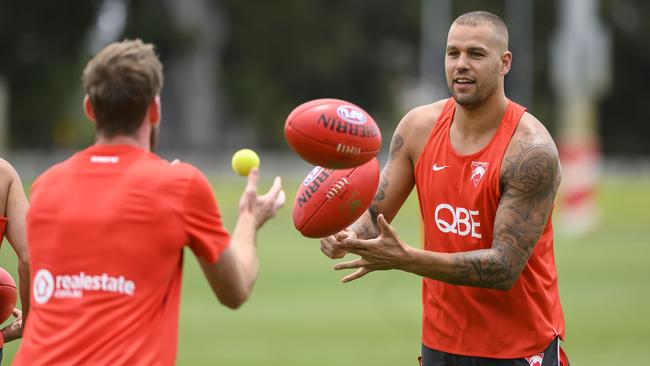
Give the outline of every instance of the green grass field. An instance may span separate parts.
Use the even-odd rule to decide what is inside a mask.
[[[291,206],[298,179],[285,182],[289,202],[277,219],[263,228],[259,235],[260,274],[252,297],[240,310],[232,311],[219,305],[202,276],[192,254],[187,252],[181,308],[178,365],[311,365],[415,365],[420,345],[420,278],[397,271],[374,273],[348,284],[340,284],[340,278],[345,274],[333,271],[334,262],[321,255],[317,241],[303,238],[294,230],[291,221]],[[650,343],[650,244],[644,233],[650,223],[650,181],[607,179],[603,185],[600,197],[603,219],[596,232],[585,238],[578,240],[558,235],[556,241],[556,256],[560,279],[560,289],[567,322],[567,341],[565,346],[573,365],[647,365],[647,348]],[[394,223],[405,242],[419,246],[419,223],[417,206],[413,195]],[[228,228],[233,229],[235,209],[241,188],[238,183],[215,184],[215,190]],[[0,265],[15,274],[15,257],[6,243],[0,254]],[[19,343],[15,342],[5,345],[5,364],[9,364]]]

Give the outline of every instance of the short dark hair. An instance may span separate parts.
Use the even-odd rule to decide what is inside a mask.
[[[113,43],[107,46],[88,62],[83,72],[83,83],[84,89],[90,100],[96,119],[97,131],[107,137],[132,134],[140,127],[149,105],[155,96],[159,95],[163,84],[162,65],[155,52],[153,44],[145,44],[139,39]]]
[[[505,37],[505,45],[507,50],[509,37],[506,23],[498,16],[492,13],[485,11],[473,11],[461,15],[454,20],[453,24],[476,26],[488,23],[499,33]]]

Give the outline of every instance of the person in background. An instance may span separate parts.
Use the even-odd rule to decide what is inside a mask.
[[[14,320],[8,325],[2,329],[2,336],[0,340],[0,362],[2,358],[2,348],[5,343],[21,338],[23,329],[29,310],[29,290],[30,286],[29,269],[29,261],[26,234],[26,216],[28,209],[28,204],[20,177],[12,165],[4,159],[0,159],[0,244],[2,237],[6,237],[18,259],[18,288],[22,309],[15,308],[13,312]]]
[[[179,302],[184,248],[189,247],[196,257],[215,295],[222,304],[234,309],[247,301],[258,273],[256,250],[257,232],[286,201],[280,178],[276,178],[267,194],[257,195],[258,170],[251,171],[239,205],[238,218],[231,237],[224,227],[212,189],[204,174],[192,165],[176,161],[169,163],[151,152],[161,117],[161,101],[159,96],[163,83],[162,66],[152,46],[137,39],[110,44],[89,61],[83,73],[85,112],[96,125],[96,143],[42,174],[33,184],[27,224],[32,281],[32,313],[13,365],[175,365],[177,347]]]

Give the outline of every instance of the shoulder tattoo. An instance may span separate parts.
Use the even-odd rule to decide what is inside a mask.
[[[491,250],[482,250],[465,253],[455,258],[456,283],[493,288],[508,289],[516,282],[546,225],[559,183],[559,160],[554,146],[550,143],[535,144],[520,140],[514,150],[504,160],[501,177],[502,194],[494,224],[494,237]]]
[[[559,160],[555,148],[550,144],[534,144],[519,140],[517,150],[510,155],[505,157],[502,169],[501,182],[503,195],[502,200],[521,198],[522,205],[518,207],[521,218],[527,220],[534,212],[536,207],[543,201],[553,201],[559,184]]]

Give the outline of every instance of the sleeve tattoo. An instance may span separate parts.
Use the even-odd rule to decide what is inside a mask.
[[[556,149],[551,143],[541,144],[533,144],[520,140],[515,152],[505,157],[501,180],[502,195],[495,219],[493,245],[491,249],[462,253],[454,258],[457,284],[503,289],[509,289],[514,284],[525,265],[546,225],[560,181],[559,162]]]

